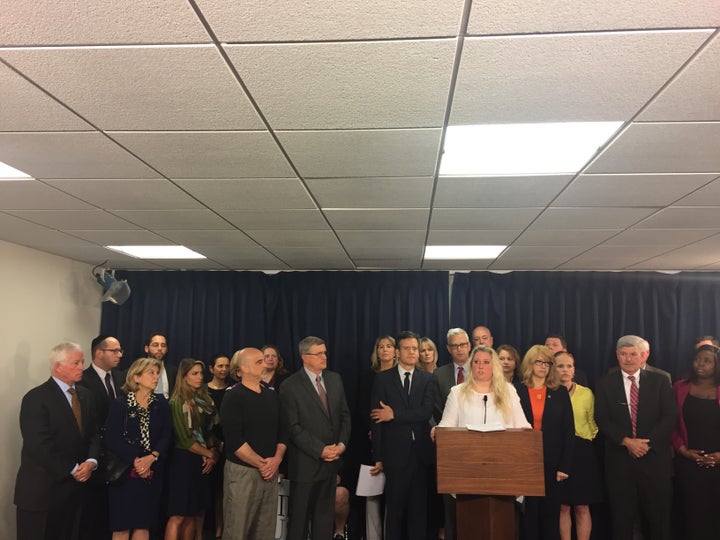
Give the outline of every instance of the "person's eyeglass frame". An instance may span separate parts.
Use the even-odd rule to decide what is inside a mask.
[[[543,365],[547,366],[548,368],[552,367],[555,363],[551,360],[547,360],[537,359],[533,361],[533,364],[538,366]]]
[[[470,343],[471,342],[463,342],[465,343],[460,343],[448,344],[448,347],[453,350],[458,350],[462,348],[469,347]]]
[[[124,354],[124,349],[120,348],[115,348],[111,349],[107,348],[101,348],[100,350],[104,352],[110,352],[116,354],[120,354],[120,355]]]

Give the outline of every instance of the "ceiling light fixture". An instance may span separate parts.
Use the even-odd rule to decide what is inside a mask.
[[[490,259],[495,259],[504,251],[507,246],[501,245],[428,245],[425,249],[424,260],[467,260]]]
[[[158,245],[143,246],[139,245],[127,245],[125,246],[105,246],[106,248],[135,258],[146,259],[205,259],[205,256],[180,245],[172,245],[168,246]]]
[[[29,180],[33,178],[31,176],[0,161],[0,180]]]
[[[463,175],[513,175],[577,173],[623,124],[618,121],[608,122],[582,122],[468,125],[449,126],[446,131],[444,150],[439,173],[444,176]]]

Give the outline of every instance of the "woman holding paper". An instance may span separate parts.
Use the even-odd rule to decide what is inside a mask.
[[[471,368],[464,382],[451,388],[439,427],[495,426],[499,429],[508,428],[531,428],[524,415],[516,389],[505,379],[500,361],[495,351],[489,347],[480,344],[472,350],[470,364]]]

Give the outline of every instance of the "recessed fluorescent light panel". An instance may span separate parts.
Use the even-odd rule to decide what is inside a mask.
[[[0,162],[0,180],[26,180],[33,178],[29,175],[2,162]]]
[[[135,258],[146,259],[205,259],[206,257],[183,246],[177,245],[166,246],[160,245],[141,246],[135,245],[129,245],[127,246],[105,246],[106,248]]]
[[[508,246],[500,245],[428,245],[425,249],[424,260],[467,260],[490,259],[496,259],[503,251]]]
[[[623,124],[619,122],[583,122],[469,125],[451,126],[447,128],[444,148],[439,175],[516,175],[577,173],[598,150]]]

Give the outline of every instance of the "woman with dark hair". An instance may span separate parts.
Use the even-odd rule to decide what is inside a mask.
[[[518,376],[520,365],[520,357],[518,351],[511,345],[504,344],[499,346],[496,350],[498,356],[501,364],[504,377],[509,383],[516,384],[519,380]]]
[[[160,513],[160,500],[163,482],[163,474],[172,435],[172,428],[168,403],[163,396],[154,393],[159,378],[160,362],[153,358],[142,358],[135,361],[128,370],[121,395],[110,403],[105,429],[105,446],[121,459],[130,465],[130,469],[120,480],[108,487],[109,507],[109,526],[113,533],[112,540],[148,540],[149,530],[155,526]]]
[[[560,384],[558,373],[554,366],[554,359],[552,351],[543,345],[534,345],[526,353],[521,366],[521,376],[522,384],[517,385],[521,403],[527,419],[534,429],[543,432],[543,443],[545,487],[546,496],[542,497],[526,497],[525,513],[523,520],[524,539],[529,540],[555,540],[559,538],[559,519],[560,515],[559,484],[568,478],[571,469],[575,428],[571,402],[566,388]]]
[[[284,367],[284,361],[277,346],[270,344],[266,344],[261,349],[264,358],[265,370],[262,379],[262,384],[274,390],[278,390],[281,384],[290,374]]]
[[[602,501],[602,480],[597,456],[592,442],[599,431],[594,418],[594,395],[590,389],[574,382],[575,370],[574,355],[565,351],[555,352],[555,365],[559,375],[560,383],[567,389],[570,396],[573,412],[575,431],[573,457],[569,478],[560,484],[560,535],[562,540],[570,540],[572,536],[572,526],[571,507],[574,514],[577,540],[590,540],[592,522],[589,504]]]
[[[718,349],[711,345],[701,345],[695,352],[689,377],[675,383],[673,390],[677,403],[677,423],[672,435],[673,445],[676,451],[675,462],[675,472],[679,495],[684,511],[684,540],[720,538],[720,515],[717,511],[717,502],[720,498],[720,469],[716,466],[720,461],[720,367],[718,363]]]
[[[220,459],[210,474],[213,497],[214,512],[208,512],[214,518],[215,532],[215,538],[221,538],[223,527],[223,481],[224,459],[223,447],[224,441],[221,424],[217,423],[213,432],[218,442],[218,448],[220,455]],[[208,368],[212,378],[207,385],[207,391],[219,412],[222,400],[229,385],[228,381],[230,365],[230,361],[227,355],[220,353],[211,357]]]
[[[186,358],[180,362],[174,390],[170,401],[175,445],[170,463],[170,475],[168,501],[168,520],[165,533],[165,540],[194,540],[201,537],[204,512],[210,507],[211,493],[209,477],[210,472],[219,459],[219,454],[211,431],[218,419],[216,408],[203,383],[205,366],[202,361]]]

